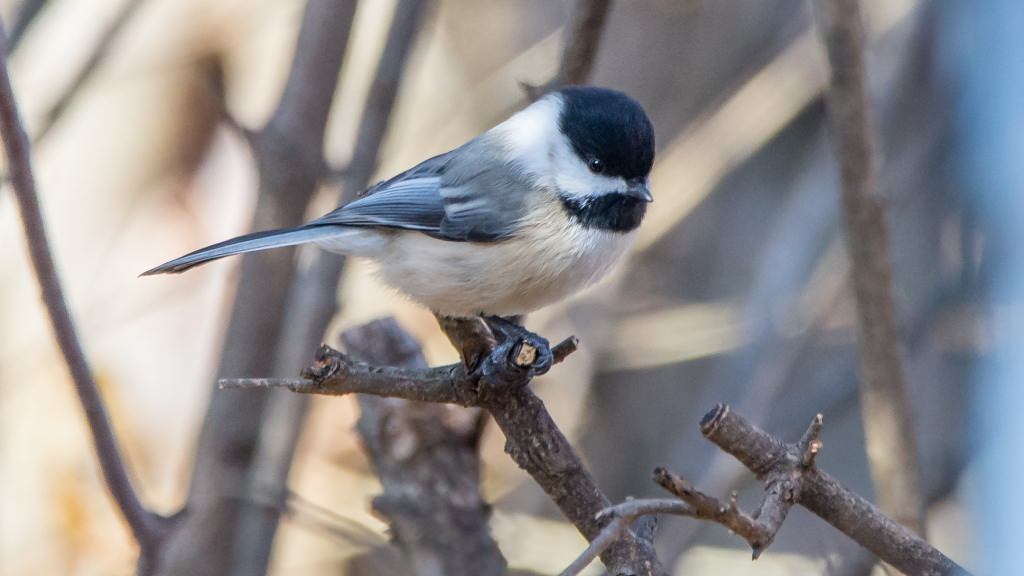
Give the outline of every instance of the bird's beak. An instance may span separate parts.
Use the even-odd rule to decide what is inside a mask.
[[[645,177],[644,179],[636,180],[627,182],[627,186],[626,195],[642,200],[649,203],[654,200],[649,188],[648,180]]]

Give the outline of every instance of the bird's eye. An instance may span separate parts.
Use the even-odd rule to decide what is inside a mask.
[[[596,174],[600,174],[604,172],[605,168],[604,162],[597,158],[590,158],[588,161],[588,167],[591,172]]]

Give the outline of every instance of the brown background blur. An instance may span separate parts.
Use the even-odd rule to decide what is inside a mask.
[[[583,350],[534,384],[613,500],[659,493],[648,477],[653,466],[668,465],[719,497],[736,487],[749,507],[761,489],[748,473],[700,438],[696,422],[717,402],[727,402],[778,436],[795,440],[816,411],[826,414],[821,467],[870,497],[857,399],[854,319],[838,218],[837,178],[821,98],[827,74],[808,5],[801,0],[621,0],[614,3],[592,80],[630,93],[646,107],[656,128],[659,153],[652,180],[655,201],[635,252],[615,276],[583,296],[530,317],[527,326],[555,340],[574,332]],[[254,203],[256,178],[246,142],[220,122],[209,72],[211,54],[221,58],[228,109],[244,126],[261,126],[280,95],[303,6],[298,0],[148,0],[136,12],[101,65],[33,154],[40,195],[72,309],[144,500],[160,511],[174,512],[185,499],[198,432],[211,389],[239,260],[222,261],[181,276],[136,279],[136,274],[174,256],[245,231]],[[898,300],[918,429],[932,543],[957,560],[972,566],[970,528],[963,498],[968,369],[984,342],[975,326],[972,228],[947,170],[951,129],[937,43],[938,9],[927,0],[866,0],[871,91],[880,143],[880,184],[889,201]],[[135,552],[128,534],[103,487],[79,406],[40,306],[10,193],[0,193],[0,532],[0,575],[130,574]],[[541,83],[554,73],[570,2],[536,0],[441,0],[432,6],[413,49],[377,173],[383,178],[487,129],[524,104],[518,81]],[[273,550],[272,574],[344,574],[351,558],[386,544],[385,524],[369,513],[369,499],[380,490],[352,429],[357,410],[351,398],[316,398],[289,481],[308,507],[283,521]],[[663,559],[680,574],[865,574],[872,559],[822,521],[797,508],[763,559],[751,564],[746,546],[719,526],[667,518],[657,539]],[[485,497],[496,506],[492,529],[512,567],[542,573],[558,572],[586,543],[503,453],[501,434],[489,428],[483,448]],[[12,61],[12,75],[30,134],[68,82],[122,2],[113,0],[53,0],[29,30]],[[344,165],[395,2],[364,0],[359,7],[327,133],[326,152],[333,164]],[[456,359],[429,314],[380,287],[361,263],[347,267],[330,342],[343,327],[392,313],[421,339],[433,364]],[[311,212],[325,212],[337,192],[328,182]],[[1,4],[8,23],[17,5],[9,0]]]

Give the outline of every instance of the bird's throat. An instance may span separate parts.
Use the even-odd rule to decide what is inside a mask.
[[[625,233],[635,230],[640,224],[646,211],[647,203],[640,199],[628,195],[616,193],[610,193],[598,196],[582,198],[565,196],[560,197],[563,208],[570,218],[586,228]]]

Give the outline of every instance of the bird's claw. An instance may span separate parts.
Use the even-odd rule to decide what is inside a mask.
[[[301,373],[302,377],[319,382],[324,380],[337,373],[340,367],[340,363],[344,360],[344,356],[340,353],[326,345],[321,345],[317,352],[315,363],[311,366],[304,368]]]
[[[554,357],[548,340],[536,334],[527,332],[522,338],[518,340],[513,348],[514,356],[511,361],[518,367],[529,367],[535,375],[541,375],[547,373],[554,363]]]
[[[554,363],[554,357],[548,340],[505,318],[493,316],[484,319],[499,343],[492,352],[490,360],[491,368],[494,369],[495,361],[510,365],[520,370],[530,370],[530,377],[547,373]]]

